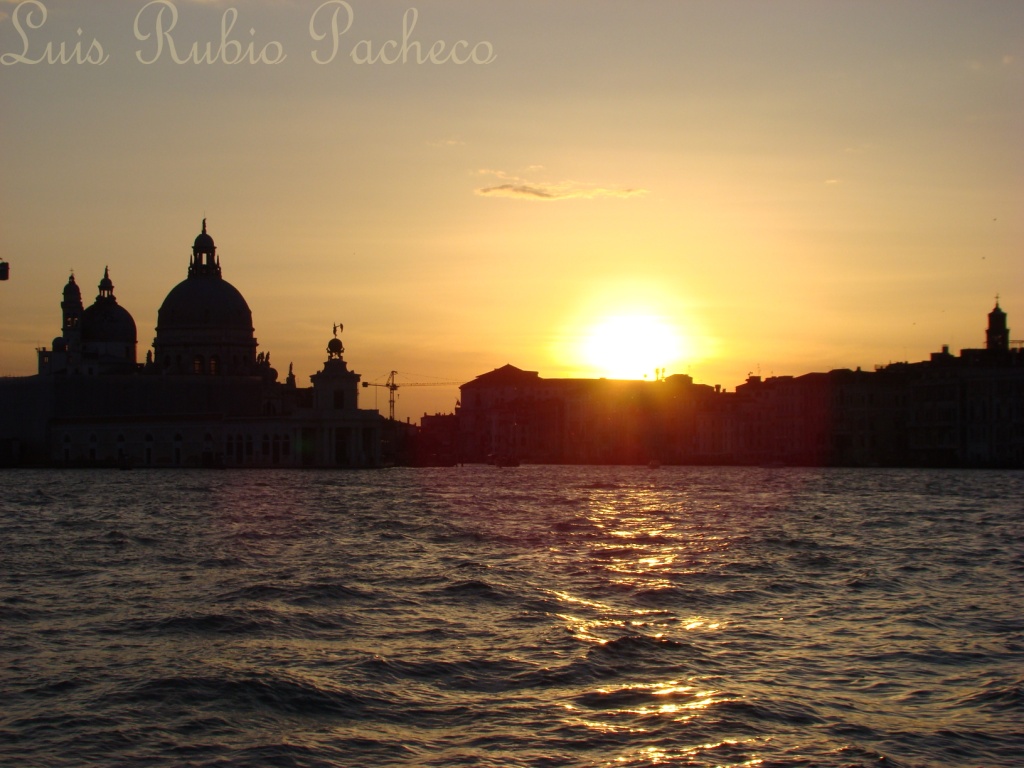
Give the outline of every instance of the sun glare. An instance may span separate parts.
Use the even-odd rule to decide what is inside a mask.
[[[640,314],[624,314],[607,317],[591,327],[583,339],[581,352],[584,363],[601,376],[609,378],[628,379],[655,378],[655,370],[669,368],[681,361],[685,352],[683,339],[671,324],[654,315]]]

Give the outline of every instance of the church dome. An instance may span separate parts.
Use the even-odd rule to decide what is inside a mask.
[[[203,230],[195,240],[187,278],[176,285],[167,295],[158,311],[154,356],[159,368],[168,373],[184,373],[216,375],[251,375],[256,367],[256,345],[251,311],[242,294],[223,278],[213,239],[207,232],[204,219]]]
[[[253,330],[251,311],[242,294],[232,285],[222,278],[220,265],[213,239],[207,232],[206,219],[203,219],[202,231],[194,241],[193,256],[189,266],[188,277],[169,292],[159,310],[157,330],[158,338],[162,335],[216,334],[237,339],[239,334],[251,342]]]
[[[135,322],[130,313],[115,302],[98,301],[83,311],[81,326],[81,335],[83,342],[114,342],[128,344],[135,344],[137,340],[137,331]]]
[[[241,293],[232,285],[221,277],[212,275],[200,275],[187,278],[172,289],[166,297],[158,312],[157,334],[172,330],[188,332],[199,330],[226,332],[240,332],[251,337],[253,330],[251,310]]]
[[[104,276],[99,285],[99,294],[94,303],[83,311],[81,323],[81,338],[83,342],[113,343],[129,345],[135,345],[137,341],[137,330],[135,322],[130,313],[118,304],[113,292],[113,284],[109,276],[109,270],[105,270]],[[74,284],[69,281],[69,286]],[[74,286],[75,291],[79,290]]]

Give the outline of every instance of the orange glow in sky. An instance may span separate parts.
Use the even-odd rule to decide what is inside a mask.
[[[5,148],[0,183],[0,257],[11,264],[11,280],[0,283],[0,376],[33,374],[36,347],[49,345],[61,329],[60,293],[72,269],[88,305],[107,265],[118,301],[136,320],[140,361],[154,340],[157,308],[186,272],[192,242],[207,216],[225,275],[251,307],[259,348],[305,385],[322,364],[333,323],[343,322],[346,360],[365,380],[383,381],[390,370],[413,371],[405,380],[466,381],[508,363],[546,376],[653,377],[655,367],[732,389],[752,371],[783,376],[925,358],[946,343],[955,350],[983,345],[985,317],[998,293],[1016,339],[1024,325],[1024,36],[1024,2],[946,0],[855,3],[744,0],[557,3],[472,0],[418,4],[350,0],[351,25],[335,47],[322,38],[330,19],[309,17],[320,2],[174,0],[176,55],[220,51],[225,12],[238,14],[231,34],[254,56],[177,64],[154,31],[156,5],[136,0],[44,0],[46,23],[30,30],[18,2],[0,0],[0,137]],[[456,386],[403,390],[399,418],[451,410],[459,395]],[[105,63],[48,63],[46,52],[87,50],[95,39]],[[414,6],[419,56],[401,56],[404,20]],[[458,59],[425,57],[437,40]],[[13,22],[20,7],[28,48]]]

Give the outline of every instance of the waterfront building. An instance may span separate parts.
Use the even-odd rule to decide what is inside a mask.
[[[224,279],[216,247],[204,223],[194,242],[186,278],[171,290],[160,307],[153,349],[142,363],[137,362],[136,324],[130,313],[118,303],[108,268],[104,273],[95,302],[86,309],[73,274],[63,289],[61,332],[48,348],[39,349],[37,375],[0,380],[0,462],[8,464],[87,466],[363,467],[383,464],[382,443],[384,420],[377,411],[358,408],[359,375],[348,368],[337,325],[328,343],[323,368],[310,377],[311,387],[299,387],[292,369],[281,383],[267,353],[258,352],[250,308],[241,293]]]
[[[933,466],[1024,467],[1024,352],[1011,342],[1006,313],[997,304],[989,314],[985,348],[964,349],[955,357],[945,348],[925,362],[888,364],[869,371],[842,369],[798,376],[750,377],[732,392],[693,383],[689,376],[673,376],[653,381],[620,381],[601,379],[546,379],[508,364],[462,385],[458,411],[459,457],[466,461],[496,461],[508,454],[521,461],[553,463],[778,464],[814,466]]]

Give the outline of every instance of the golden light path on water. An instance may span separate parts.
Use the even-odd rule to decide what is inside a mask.
[[[632,489],[626,513],[621,500],[592,508],[586,518],[607,536],[607,540],[596,547],[598,556],[604,558],[603,567],[621,588],[645,590],[670,589],[682,574],[701,570],[696,560],[728,548],[723,539],[714,535],[686,540],[679,534],[677,526],[667,520],[658,492]],[[652,731],[635,723],[653,717],[662,728],[665,717],[682,726],[702,716],[718,703],[737,700],[720,690],[675,677],[658,682],[636,682],[595,689],[584,707],[565,703],[565,725],[580,727],[602,734],[626,733],[643,734]],[[678,626],[688,635],[715,633],[728,627],[725,620],[696,614],[679,621],[657,609],[633,608],[629,619],[586,618],[572,613],[557,613],[574,639],[601,647],[611,642],[607,637],[615,631],[640,630],[656,641],[667,640]],[[684,749],[643,746],[633,754],[618,757],[608,765],[663,765],[691,759],[729,745],[756,745],[757,739],[696,744]],[[550,592],[562,602],[611,615],[617,611],[614,606],[561,591]],[[733,765],[757,765],[764,762],[758,757]],[[601,718],[593,717],[594,706],[601,710]],[[683,567],[682,558],[694,561]],[[610,700],[608,706],[599,702],[603,698]]]
[[[1020,631],[1021,476],[1012,472],[853,471],[716,467],[469,467],[365,473],[20,473],[7,501],[8,538],[0,574],[16,587],[5,604],[0,671],[15,732],[0,730],[0,764],[60,765],[71,752],[98,767],[164,763],[169,753],[197,768],[241,768],[248,765],[609,768],[754,766],[1019,765]]]

